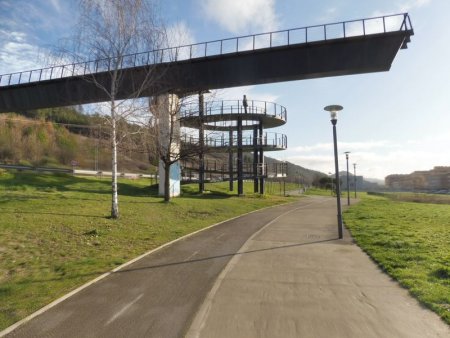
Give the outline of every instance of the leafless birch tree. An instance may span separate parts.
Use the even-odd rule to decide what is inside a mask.
[[[123,68],[129,66],[135,53],[154,50],[166,45],[166,34],[158,19],[156,1],[150,0],[80,0],[80,17],[75,38],[73,40],[75,45],[71,50],[76,52],[71,54],[72,58],[78,59],[102,60],[95,63],[95,67],[101,67],[108,75],[110,81],[100,82],[94,75],[86,75],[85,78],[106,94],[108,107],[107,122],[110,131],[112,155],[112,193],[111,218],[119,218],[119,209],[117,179],[117,151],[120,134],[118,127],[118,120],[126,120],[138,112],[142,112],[142,100],[137,100],[147,88],[155,84],[158,80],[150,70],[131,94],[124,99],[118,100],[118,95],[125,84]]]

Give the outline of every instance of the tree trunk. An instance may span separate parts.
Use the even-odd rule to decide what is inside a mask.
[[[111,128],[112,134],[111,138],[112,156],[112,199],[111,214],[111,218],[115,219],[119,218],[118,192],[117,181],[117,139],[116,132],[117,134],[116,125],[115,103],[113,100],[111,103]]]
[[[171,197],[170,190],[170,164],[164,163],[164,175],[165,179],[164,184],[164,200],[165,202],[169,202]]]

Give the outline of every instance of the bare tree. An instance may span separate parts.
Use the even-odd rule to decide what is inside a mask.
[[[112,158],[112,193],[111,218],[119,218],[119,209],[117,179],[117,148],[122,136],[118,127],[118,121],[128,119],[143,111],[142,100],[136,100],[158,80],[149,67],[143,79],[125,99],[118,100],[119,94],[125,83],[123,68],[129,66],[135,53],[146,51],[155,50],[165,45],[166,34],[158,19],[155,1],[151,0],[80,0],[80,7],[81,13],[74,42],[70,55],[75,60],[90,58],[98,61],[94,65],[103,69],[108,75],[108,81],[99,81],[94,75],[88,75],[84,77],[107,95],[107,124],[110,131]]]

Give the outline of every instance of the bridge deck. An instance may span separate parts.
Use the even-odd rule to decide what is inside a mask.
[[[136,91],[151,71],[153,81],[151,86],[138,94],[143,97],[172,91],[182,93],[213,89],[325,77],[384,71],[388,71],[399,49],[405,48],[414,32],[407,14],[396,15],[330,24],[209,42],[126,56],[126,61],[121,70],[122,80],[117,99],[135,97]],[[112,60],[106,59],[4,75],[0,76],[0,112],[53,107],[107,101],[109,96],[93,83],[93,79],[106,88],[110,82],[110,73],[108,69]]]

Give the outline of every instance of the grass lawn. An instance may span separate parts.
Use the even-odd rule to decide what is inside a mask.
[[[147,251],[179,237],[231,217],[261,208],[292,201],[296,198],[267,195],[261,197],[252,193],[253,183],[245,184],[246,197],[238,197],[227,192],[228,183],[205,184],[209,194],[197,195],[197,185],[183,185],[183,196],[165,204],[157,194],[156,187],[149,187],[148,180],[119,180],[119,204],[121,216],[119,220],[109,219],[111,179],[75,177],[67,175],[36,174],[0,171],[0,331],[10,325],[87,281]]]
[[[308,189],[307,190],[305,194],[306,195],[310,195],[327,196],[334,196],[331,190],[316,188],[313,187]],[[340,198],[344,198],[343,196]],[[345,197],[346,199],[346,196]]]
[[[411,200],[411,196],[405,193],[401,199],[397,193],[389,199],[389,194],[384,197],[363,195],[361,202],[353,206],[344,213],[344,222],[351,232],[358,245],[364,250],[390,275],[406,288],[425,305],[439,314],[450,325],[450,204],[417,203],[431,201],[431,196],[414,197],[415,202],[406,202],[402,200]]]

